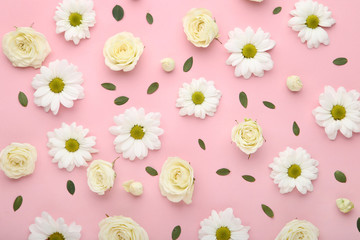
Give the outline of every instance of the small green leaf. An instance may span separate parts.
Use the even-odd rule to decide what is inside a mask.
[[[300,129],[297,123],[294,121],[293,123],[293,127],[292,127],[294,135],[297,136],[300,134]]]
[[[360,216],[357,220],[357,228],[360,233]]]
[[[178,224],[177,227],[176,225],[172,231],[172,240],[177,240],[179,237],[181,233],[181,228]]]
[[[101,86],[106,89],[111,91],[116,90],[116,86],[114,84],[110,83],[102,83]]]
[[[283,7],[276,7],[273,11],[274,16],[275,15],[281,12],[282,8]]]
[[[149,24],[153,24],[153,16],[149,13],[146,14],[146,19]]]
[[[74,181],[68,180],[67,183],[67,188],[68,192],[72,195],[74,195],[75,191],[75,186],[73,182]]]
[[[334,64],[339,66],[344,65],[348,62],[347,58],[339,57],[341,58],[335,58],[337,59],[333,60],[333,64]]]
[[[226,168],[222,168],[218,170],[217,169],[216,173],[221,176],[225,176],[229,174],[230,172],[230,170]]]
[[[202,139],[198,139],[199,146],[200,146],[204,151],[206,148],[204,141]]]
[[[18,210],[22,204],[23,200],[23,198],[20,194],[19,196],[17,196],[13,204],[13,208],[14,212]]]
[[[112,12],[113,16],[114,17],[116,21],[120,21],[124,16],[124,11],[122,7],[118,5],[117,5],[113,8]]]
[[[153,168],[149,166],[148,165],[145,169],[148,174],[152,176],[154,176],[158,175],[158,172]]]
[[[154,82],[148,87],[147,92],[147,94],[151,94],[155,92],[159,88],[159,84],[158,82]]]
[[[188,72],[192,67],[193,63],[193,58],[192,56],[186,60],[183,66],[183,70],[184,72]]]
[[[26,107],[28,105],[28,101],[27,97],[24,93],[20,91],[18,95],[18,99],[20,103],[23,107]]]
[[[263,104],[270,109],[275,109],[275,105],[272,103],[267,101],[263,101]]]
[[[129,99],[129,98],[125,96],[121,96],[117,98],[114,100],[114,103],[117,105],[122,105],[126,103]]]
[[[243,107],[246,108],[247,108],[248,103],[248,99],[246,93],[242,91],[241,93],[240,91],[239,98],[240,102]]]
[[[344,173],[338,170],[334,172],[335,179],[338,181],[342,183],[346,183],[347,179]]]
[[[250,182],[255,182],[255,178],[253,176],[249,175],[243,175],[242,178],[247,181]]]
[[[274,214],[271,208],[264,204],[261,205],[263,211],[264,211],[265,214],[271,218],[275,217],[274,216]]]

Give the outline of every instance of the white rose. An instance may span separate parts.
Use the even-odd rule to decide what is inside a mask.
[[[166,197],[173,202],[180,202],[182,199],[186,204],[190,204],[192,202],[192,198],[194,187],[194,178],[193,169],[188,162],[181,159],[177,157],[169,157],[163,165],[162,170],[160,175],[160,179],[159,183],[161,194]]]
[[[344,198],[340,198],[336,200],[336,204],[338,208],[341,212],[346,213],[350,212],[354,207],[353,201],[352,203],[349,199]]]
[[[278,235],[275,240],[317,240],[319,236],[319,229],[311,223],[305,220],[292,220],[291,222],[287,223]]]
[[[12,63],[16,67],[28,67],[41,68],[42,63],[51,51],[51,49],[44,35],[36,31],[30,27],[17,27],[16,30],[8,33],[3,36],[2,43],[3,52]]]
[[[32,174],[35,168],[35,163],[37,159],[37,152],[35,147],[27,143],[23,144],[19,143],[12,143],[3,149],[0,154],[0,167],[9,178],[17,179],[24,176]]]
[[[302,89],[303,85],[301,81],[299,76],[298,76],[292,75],[294,76],[289,76],[287,79],[287,86],[289,90],[294,91],[300,91]]]
[[[173,71],[175,67],[175,61],[171,58],[165,58],[161,60],[162,68],[164,71],[169,72]]]
[[[98,235],[99,240],[116,240],[120,239],[133,240],[148,240],[149,238],[146,231],[136,222],[130,218],[122,216],[111,216],[113,217],[108,217],[104,219],[99,223],[100,231]]]
[[[140,39],[133,36],[133,34],[128,32],[121,32],[109,38],[106,42],[103,50],[103,54],[105,58],[105,63],[111,70],[118,71],[122,70],[125,72],[130,71],[134,69],[138,61],[144,50],[144,46]]]
[[[263,144],[264,140],[261,127],[257,124],[257,122],[250,119],[245,119],[245,121],[243,122],[238,123],[237,125],[233,127],[231,137],[232,137],[232,141],[245,153],[250,155],[251,154],[256,152],[258,148],[260,148]]]
[[[104,195],[105,191],[113,187],[116,174],[111,163],[108,162],[103,160],[94,160],[87,169],[87,175],[89,188],[94,192],[100,195]]]
[[[139,182],[132,180],[130,180],[123,183],[123,186],[126,192],[128,192],[135,196],[139,196],[143,194],[143,186],[141,182]]]
[[[183,23],[184,31],[187,37],[187,39],[197,47],[208,47],[213,40],[213,39],[218,37],[218,31],[219,33],[218,27],[212,16],[212,14],[209,10],[202,8],[192,8],[186,15],[183,19]]]

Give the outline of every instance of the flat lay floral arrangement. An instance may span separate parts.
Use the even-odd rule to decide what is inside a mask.
[[[226,240],[267,239],[284,240],[295,239],[358,239],[360,235],[360,215],[356,207],[360,203],[358,149],[360,142],[360,85],[357,78],[360,59],[354,51],[360,31],[352,26],[352,18],[360,4],[354,1],[348,3],[346,9],[336,0],[322,1],[307,0],[291,1],[233,0],[226,4],[216,1],[149,2],[141,0],[116,1],[70,0],[32,1],[15,0],[10,4],[2,3],[1,27],[3,56],[0,65],[3,75],[0,91],[2,116],[0,148],[0,184],[2,190],[0,228],[0,238],[40,240],[115,239],[141,240],[152,239],[174,239]]]

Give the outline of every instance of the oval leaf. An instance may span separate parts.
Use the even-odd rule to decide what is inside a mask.
[[[153,16],[149,13],[146,14],[146,19],[149,24],[153,24]]]
[[[300,131],[300,129],[297,123],[294,121],[293,123],[293,127],[292,127],[294,135],[297,136],[299,135]]]
[[[273,10],[273,14],[275,14],[275,15],[281,12],[282,8],[283,7],[277,7]]]
[[[229,174],[230,172],[230,170],[226,168],[222,168],[218,170],[217,169],[216,173],[221,176],[225,176]]]
[[[27,97],[24,93],[20,91],[18,95],[18,99],[20,103],[23,107],[26,107],[28,105],[28,101]]]
[[[181,228],[178,224],[177,227],[176,225],[172,231],[172,240],[177,240],[179,237],[181,233]]]
[[[192,67],[193,63],[193,57],[189,57],[191,58],[188,58],[185,62],[183,66],[183,70],[184,72],[188,72]]]
[[[204,151],[206,148],[204,141],[202,139],[198,139],[199,146],[200,146]]]
[[[153,168],[149,166],[148,165],[145,169],[148,174],[152,176],[154,176],[158,175],[158,172]]]
[[[338,65],[339,66],[344,65],[348,62],[347,58],[341,57],[339,58],[335,58],[337,59],[333,60],[333,64]]]
[[[22,204],[23,200],[23,198],[20,194],[19,196],[17,196],[13,204],[13,208],[14,212],[18,210]]]
[[[336,180],[342,183],[346,183],[347,180],[345,174],[342,172],[338,170],[336,171],[335,171],[334,175]]]
[[[121,96],[117,98],[114,100],[114,103],[117,105],[122,105],[126,103],[129,99],[129,98],[125,96]]]
[[[264,204],[261,205],[263,211],[264,211],[265,214],[271,218],[275,217],[274,216],[274,214],[271,208]]]
[[[255,178],[253,176],[249,175],[243,175],[242,178],[247,181],[250,182],[255,182]]]
[[[118,5],[117,5],[113,8],[112,12],[113,16],[114,17],[116,21],[120,21],[124,16],[124,11],[122,7]]]
[[[270,109],[275,109],[275,105],[272,103],[267,101],[263,101],[263,104]]]
[[[114,84],[110,83],[102,83],[101,86],[106,89],[111,91],[116,90],[116,86]]]
[[[360,216],[357,220],[357,228],[360,233]]]
[[[157,82],[152,83],[150,86],[149,86],[147,90],[147,94],[151,94],[155,92],[159,87],[159,83]]]
[[[248,99],[246,93],[244,92],[240,92],[239,97],[239,98],[241,105],[245,108],[247,108],[248,103]]]
[[[70,180],[68,180],[67,183],[67,189],[68,191],[72,196],[75,192],[75,187],[74,183]]]

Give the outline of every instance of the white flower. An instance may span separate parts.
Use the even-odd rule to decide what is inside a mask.
[[[319,97],[320,106],[316,108],[312,111],[313,115],[315,116],[316,122],[319,126],[325,127],[325,131],[329,139],[333,140],[336,138],[338,130],[346,137],[348,138],[352,137],[352,132],[356,133],[360,132],[360,100],[359,102],[360,93],[354,90],[347,92],[344,87],[339,87],[336,92],[331,86],[325,86],[325,91]]]
[[[175,61],[171,58],[165,58],[161,60],[162,69],[166,72],[170,72],[174,70],[175,66]]]
[[[186,204],[190,204],[192,201],[192,197],[194,189],[194,176],[193,169],[190,164],[186,161],[178,157],[169,157],[165,162],[162,167],[162,168],[159,180],[159,184],[160,190],[162,195],[166,197],[173,202],[179,202],[183,200]]]
[[[212,14],[209,10],[202,8],[192,8],[186,15],[183,19],[183,23],[184,31],[188,39],[191,43],[197,47],[201,47],[205,48],[209,46],[213,39],[218,37],[218,31],[219,33],[218,27],[216,23],[213,18]]]
[[[106,191],[113,187],[116,175],[115,171],[113,169],[113,164],[103,160],[94,160],[87,169],[87,175],[88,185],[91,191],[92,191],[100,195],[104,195]]]
[[[250,227],[242,225],[240,218],[236,218],[233,213],[233,208],[228,208],[218,213],[213,209],[209,218],[205,219],[200,223],[201,227],[199,231],[199,239],[202,240],[246,240],[250,238],[248,232],[250,229]]]
[[[145,114],[144,108],[137,109],[133,107],[124,111],[125,113],[114,117],[114,120],[117,126],[113,126],[109,128],[110,133],[117,136],[114,141],[115,149],[117,153],[122,153],[124,158],[132,160],[136,158],[142,159],[148,155],[148,149],[152,150],[156,150],[160,149],[161,145],[159,138],[159,136],[163,134],[164,131],[159,127],[160,123],[161,114],[152,112]]]
[[[77,45],[81,39],[90,38],[90,34],[89,27],[93,27],[96,23],[95,16],[95,12],[93,9],[94,4],[92,0],[64,0],[60,5],[56,7],[57,11],[55,13],[54,19],[56,22],[56,33],[60,33],[65,32],[65,38],[67,42],[71,40]]]
[[[128,192],[135,196],[139,196],[143,194],[143,187],[142,183],[137,181],[131,180],[130,180],[123,183],[123,186],[126,192]]]
[[[0,169],[3,170],[6,175],[10,178],[17,179],[24,176],[32,174],[35,168],[35,163],[37,159],[37,152],[35,147],[31,145],[26,143],[23,144],[19,143],[12,143],[6,147],[1,151],[0,156]]]
[[[34,103],[38,106],[43,107],[47,113],[50,109],[55,116],[58,112],[61,104],[67,108],[71,108],[73,105],[75,100],[84,98],[84,91],[81,85],[83,82],[82,73],[77,71],[77,67],[75,65],[67,63],[67,60],[57,60],[50,63],[48,68],[43,65],[40,70],[41,73],[36,75],[33,79],[32,83],[32,87],[36,90],[34,94]]]
[[[221,92],[215,88],[213,81],[208,81],[202,77],[198,79],[193,79],[190,84],[184,83],[182,88],[179,89],[179,96],[176,102],[176,107],[181,108],[179,112],[181,116],[189,115],[194,115],[199,118],[203,119],[207,116],[213,116],[216,111],[219,101],[221,97]]]
[[[69,226],[65,223],[64,218],[59,218],[55,221],[47,212],[42,212],[42,217],[35,217],[35,224],[30,225],[29,229],[31,233],[28,238],[28,240],[79,240],[81,236],[81,231],[82,227],[74,222]]]
[[[307,151],[300,147],[295,150],[291,148],[287,147],[285,151],[279,153],[279,157],[274,157],[274,162],[269,165],[272,170],[270,177],[274,179],[274,183],[278,185],[282,194],[290,192],[296,187],[300,193],[305,194],[309,191],[313,191],[313,186],[311,181],[317,179],[318,173],[318,161],[311,158]]]
[[[317,240],[319,236],[319,229],[310,222],[309,222],[305,220],[299,220],[295,219],[287,223],[275,239],[276,240]]]
[[[338,208],[341,212],[346,213],[350,212],[354,207],[353,201],[352,203],[349,199],[345,198],[338,198],[340,199],[336,199],[336,204]]]
[[[144,46],[139,37],[135,37],[131,32],[121,32],[109,38],[104,45],[103,54],[105,58],[105,63],[110,69],[114,71],[118,71],[122,70],[125,72],[130,71],[134,69],[138,61],[144,50]]]
[[[49,154],[53,157],[52,162],[57,163],[59,168],[65,168],[69,172],[73,170],[76,165],[78,167],[83,166],[87,166],[86,161],[90,161],[92,158],[91,152],[92,154],[98,151],[96,149],[92,148],[95,144],[96,137],[92,136],[90,137],[86,137],[90,129],[85,129],[80,125],[78,127],[74,121],[71,125],[67,125],[66,123],[62,123],[62,127],[54,130],[54,132],[47,132],[48,140],[47,145],[49,149],[50,147]]]
[[[287,83],[286,83],[289,90],[292,91],[296,92],[301,90],[303,86],[303,85],[301,81],[299,76],[292,75],[287,78]]]
[[[230,57],[227,59],[226,64],[235,67],[235,76],[239,77],[242,76],[247,80],[253,74],[256,76],[261,77],[264,75],[264,71],[270,71],[273,67],[273,62],[269,53],[265,52],[271,49],[275,46],[275,41],[270,39],[270,34],[264,32],[260,27],[255,33],[251,27],[247,27],[244,32],[240,28],[236,28],[232,31],[229,32],[229,38],[228,42],[224,45],[227,50],[231,53]]]
[[[321,43],[328,45],[330,41],[327,33],[324,29],[324,27],[330,27],[335,24],[335,20],[331,17],[332,13],[328,9],[328,7],[318,3],[311,0],[301,0],[294,5],[296,9],[291,11],[290,13],[293,17],[289,20],[288,25],[295,31],[299,31],[298,35],[303,43],[307,40],[307,48],[318,48]]]
[[[12,64],[16,67],[29,67],[40,68],[42,63],[51,51],[50,47],[45,36],[41,33],[37,32],[31,27],[19,27],[14,31],[10,32],[4,35],[2,41],[2,46],[3,52]]]
[[[250,119],[245,118],[245,120],[244,121],[239,123],[233,127],[231,135],[232,140],[240,149],[240,150],[249,155],[256,152],[258,148],[259,148],[263,145],[264,141],[264,139],[262,133],[262,128],[258,124],[257,122]]]
[[[132,240],[149,240],[147,232],[137,223],[132,219],[128,217],[120,216],[111,216],[113,217],[108,217],[102,220],[99,224],[100,230],[98,236],[99,240],[117,240],[121,239]]]

